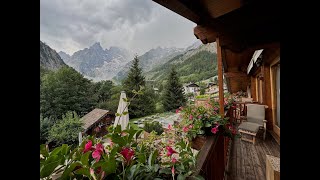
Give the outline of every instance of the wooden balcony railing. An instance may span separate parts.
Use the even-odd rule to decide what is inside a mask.
[[[196,173],[194,174],[198,174],[204,177],[205,179],[210,180],[223,180],[225,175],[225,168],[226,168],[229,155],[229,151],[231,146],[231,142],[229,138],[225,137],[221,134],[219,134],[219,135],[207,137],[207,139],[205,143],[199,152],[198,157],[196,164]],[[234,120],[232,116],[233,108],[232,106],[227,112],[226,110],[226,117],[229,117],[231,122]]]

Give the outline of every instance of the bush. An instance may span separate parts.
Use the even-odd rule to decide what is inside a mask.
[[[157,134],[158,135],[162,134],[164,131],[161,124],[159,122],[155,121],[153,122],[144,122],[144,130],[149,133],[153,131],[155,131]]]
[[[52,127],[49,132],[49,134],[48,141],[56,146],[57,145],[68,144],[70,145],[78,143],[78,133],[83,131],[82,124],[78,115],[74,112],[67,112],[66,115],[63,115],[62,120],[60,120],[55,124]]]

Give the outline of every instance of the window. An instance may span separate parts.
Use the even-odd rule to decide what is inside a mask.
[[[272,75],[272,81],[273,89],[272,87],[273,95],[273,100],[274,114],[275,112],[274,119],[275,117],[274,121],[275,125],[280,128],[280,63],[277,63],[271,67]]]

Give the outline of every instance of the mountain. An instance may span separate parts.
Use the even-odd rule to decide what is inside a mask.
[[[217,62],[216,47],[216,43],[211,43],[206,45],[201,45],[196,48],[187,48],[185,52],[174,57],[165,63],[160,66],[156,67],[149,71],[145,73],[146,79],[149,80],[155,80],[159,86],[162,82],[166,79],[171,67],[175,66],[182,83],[202,81],[200,80],[207,79],[216,75],[217,75]]]
[[[166,48],[159,47],[150,50],[140,56],[138,56],[140,67],[142,67],[143,72],[145,72],[149,71],[153,68],[161,65],[165,63],[171,59],[172,58],[184,52],[184,48],[176,48],[174,47],[170,48]],[[122,80],[126,77],[130,67],[132,63],[132,61],[130,61],[121,69],[113,79],[118,82]]]
[[[41,41],[40,42],[40,66],[46,69],[51,70],[56,70],[66,65],[62,59],[57,52]]]
[[[58,52],[68,65],[74,68],[86,77],[95,81],[104,80],[108,80],[118,73],[121,69],[129,60],[133,59],[133,55],[127,50],[122,48],[116,47],[112,47],[104,50],[98,41],[91,46],[82,50],[77,51],[71,56],[62,51]]]

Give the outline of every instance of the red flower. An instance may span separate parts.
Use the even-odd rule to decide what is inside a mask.
[[[193,126],[191,123],[189,126],[190,129],[194,127]]]
[[[120,153],[120,154],[124,155],[123,156],[126,160],[128,162],[132,159],[134,155],[134,151],[130,148],[126,147],[123,147]]]
[[[176,109],[176,110],[177,115],[180,111],[179,109]]]
[[[178,153],[169,146],[166,147],[166,148],[168,152],[167,151],[167,156],[170,156],[174,153]]]
[[[100,151],[96,150],[92,153],[92,157],[96,160],[97,163],[100,159],[101,157],[101,155]]]
[[[98,144],[96,144],[95,151],[99,151],[102,155],[103,152],[103,148],[104,149],[102,144],[100,143]]]
[[[213,128],[212,127],[211,131],[214,135],[215,134],[220,130],[218,130],[218,126],[217,126]]]
[[[173,163],[176,163],[177,161],[177,159],[173,157],[172,160]]]
[[[103,146],[100,142],[99,144],[96,144],[95,149],[95,150],[92,154],[92,156],[96,161],[97,162],[100,160],[101,156],[103,153]]]
[[[170,124],[168,124],[168,129],[171,130],[172,130],[172,125]]]
[[[186,132],[188,132],[189,129],[186,125],[184,128],[183,126],[183,131]]]
[[[90,140],[86,143],[85,148],[83,151],[85,153],[90,150],[92,149],[92,141]]]
[[[192,120],[193,118],[192,114],[191,116],[190,114],[189,119]]]

